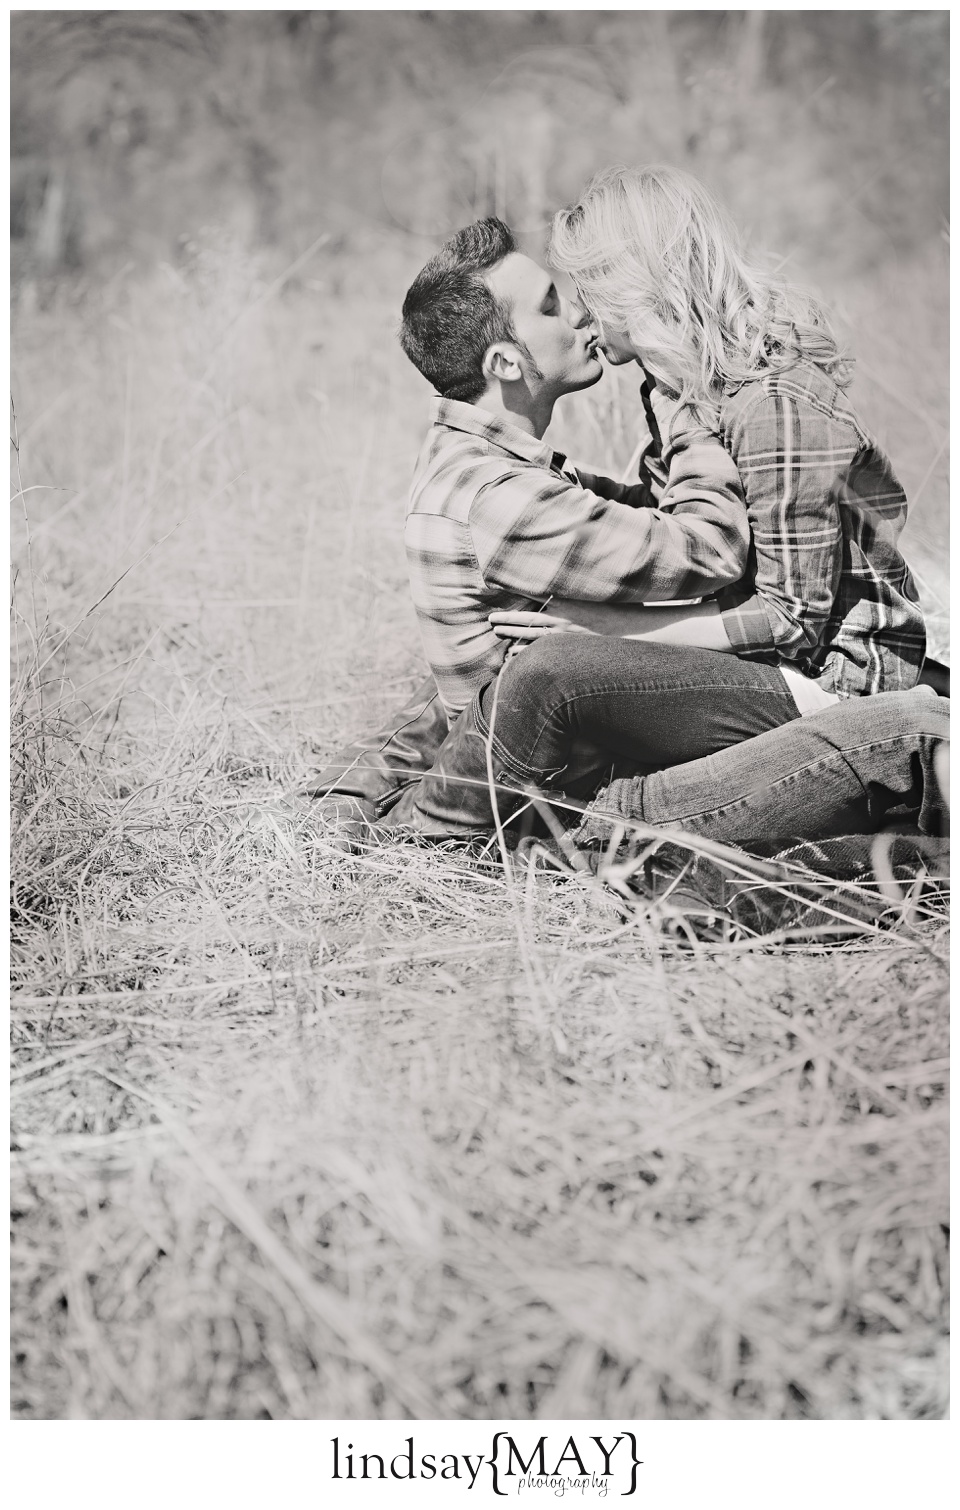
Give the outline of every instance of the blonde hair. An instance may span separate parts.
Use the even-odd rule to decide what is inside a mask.
[[[824,310],[816,299],[779,279],[745,256],[732,223],[706,188],[690,175],[670,167],[612,168],[597,173],[577,204],[556,214],[553,225],[549,260],[570,275],[598,323],[626,333],[648,372],[693,405],[715,402],[726,388],[807,359],[842,385],[850,378],[850,361],[840,351]]]

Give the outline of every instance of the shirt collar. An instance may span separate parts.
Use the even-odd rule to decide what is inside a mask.
[[[537,439],[498,416],[476,405],[460,401],[435,397],[432,401],[431,420],[432,424],[470,433],[483,439],[512,455],[548,469],[553,466],[557,453],[545,442]]]

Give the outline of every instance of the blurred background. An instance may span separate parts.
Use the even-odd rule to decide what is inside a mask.
[[[406,596],[401,537],[405,490],[426,418],[428,391],[395,342],[399,307],[411,277],[449,232],[490,211],[516,224],[530,253],[541,254],[551,213],[607,162],[670,161],[698,173],[726,202],[751,245],[775,254],[790,274],[820,290],[858,361],[854,401],[891,455],[912,500],[905,549],[921,577],[934,650],[946,653],[947,414],[947,12],[743,12],[209,12],[16,12],[12,19],[13,381],[21,445],[13,559],[23,573],[28,537],[40,620],[65,625],[146,551],[151,555],[109,600],[119,645],[156,634],[148,665],[170,634],[192,646],[198,668],[243,666],[265,701],[313,707],[311,730],[323,745],[342,732],[330,697],[376,697],[411,675],[420,650]],[[616,471],[632,455],[639,425],[635,378],[623,371],[561,407],[552,438],[586,463]]]
[[[536,233],[596,167],[610,161],[667,160],[701,174],[722,194],[747,230],[827,276],[859,272],[925,251],[940,238],[946,213],[947,19],[946,12],[336,12],[136,12],[24,13],[13,17],[13,235],[19,276],[102,275],[132,258],[140,265],[177,254],[203,224],[228,229],[247,246],[303,250],[320,224],[344,236],[373,228],[425,238],[413,255],[476,214],[495,212]]]

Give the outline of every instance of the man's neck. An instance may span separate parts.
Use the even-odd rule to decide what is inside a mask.
[[[524,384],[491,384],[477,402],[478,406],[494,414],[538,440],[542,439],[553,417],[554,399],[534,398]]]

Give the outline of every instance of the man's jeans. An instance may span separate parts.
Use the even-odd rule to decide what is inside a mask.
[[[799,711],[783,677],[775,667],[715,651],[602,636],[565,634],[544,637],[519,654],[483,692],[478,709],[478,727],[491,742],[496,768],[519,783],[572,788],[596,783],[615,760],[649,771],[693,760],[740,743],[797,718]]]
[[[778,670],[714,652],[588,635],[547,636],[514,658],[456,722],[449,738],[447,720],[432,678],[428,678],[382,729],[344,749],[303,788],[304,795],[320,798],[332,793],[352,797],[370,822],[385,818],[403,795],[399,821],[436,834],[446,825],[450,834],[492,827],[493,816],[488,797],[486,744],[493,722],[493,752],[498,770],[520,785],[546,784],[587,797],[616,769],[633,772],[696,758],[797,717],[797,708]]]
[[[588,636],[549,636],[517,656],[501,673],[495,713],[493,685],[460,716],[449,736],[433,682],[427,682],[379,734],[346,750],[306,788],[319,798],[329,791],[353,793],[375,817],[438,836],[487,831],[493,822],[486,766],[491,717],[494,725],[490,751],[498,798],[504,815],[524,800],[515,789],[526,784],[591,792],[610,768],[610,750],[640,765],[673,767],[610,786],[593,807],[655,825],[675,825],[772,854],[799,840],[872,832],[885,824],[902,823],[934,836],[942,830],[943,806],[933,767],[935,754],[948,736],[949,702],[924,688],[854,699],[800,720],[783,679],[772,668],[725,655]],[[576,684],[590,663],[593,685]],[[585,747],[584,730],[606,753]]]
[[[707,757],[638,778],[616,780],[597,798],[576,836],[577,842],[605,841],[619,819],[633,819],[657,827],[672,826],[769,856],[805,840],[824,841],[837,836],[873,833],[884,827],[906,828],[928,837],[945,834],[948,808],[938,768],[949,732],[949,703],[925,685],[908,691],[854,698]]]
[[[522,793],[530,788],[588,798],[615,771],[651,770],[702,757],[799,718],[797,706],[778,669],[717,652],[597,636],[566,634],[545,637],[516,656],[460,717],[423,780],[407,790],[389,821],[435,837],[489,830],[495,822],[488,780],[488,755],[497,787],[497,814],[504,820],[525,803]]]

